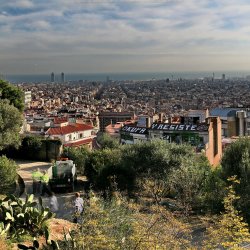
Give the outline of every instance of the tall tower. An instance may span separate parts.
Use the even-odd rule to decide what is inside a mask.
[[[53,71],[51,74],[51,82],[55,82],[55,75]]]
[[[61,74],[61,82],[64,83],[65,81],[65,76],[63,72]]]

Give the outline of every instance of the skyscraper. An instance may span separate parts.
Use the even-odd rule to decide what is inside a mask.
[[[55,75],[53,71],[51,74],[51,82],[55,82]]]
[[[65,81],[65,76],[63,72],[61,74],[61,82],[64,83]]]

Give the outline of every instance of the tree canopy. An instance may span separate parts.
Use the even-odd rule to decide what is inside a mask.
[[[22,116],[18,109],[16,108],[12,105],[10,105],[8,100],[0,100],[0,150],[1,150],[11,145],[16,146],[20,144],[20,141],[19,134],[22,124]]]
[[[3,99],[7,99],[11,105],[14,105],[21,113],[24,109],[24,94],[22,90],[15,86],[5,81],[0,79],[0,98]]]
[[[235,175],[236,175],[241,179],[241,183],[243,181],[249,182],[250,180],[250,142],[249,138],[240,138],[229,146],[226,149],[222,158],[222,162],[221,163],[224,174],[228,177]]]
[[[224,204],[225,212],[215,220],[213,227],[208,228],[207,233],[208,231],[208,240],[206,243],[206,247],[209,249],[244,249],[244,244],[248,245],[250,242],[250,235],[247,222],[246,224],[243,218],[235,207],[235,203],[241,198],[236,195],[234,188],[235,185],[240,183],[234,176],[227,180],[233,183],[227,188],[227,196],[224,197]]]
[[[0,159],[0,192],[4,192],[6,189],[7,188],[14,183],[15,183],[16,177],[16,172],[18,167],[16,163],[12,160],[10,160],[5,156],[1,156]]]

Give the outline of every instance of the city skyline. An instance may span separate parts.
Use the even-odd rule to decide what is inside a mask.
[[[0,4],[0,34],[0,73],[5,74],[45,74],[52,71],[57,72],[87,73],[116,72],[208,71],[248,70],[250,63],[250,3],[246,0],[204,0],[200,1],[188,0],[184,2],[179,0],[160,0],[156,1],[148,0],[119,0],[115,1],[109,0],[98,1],[78,0],[71,1],[61,0],[48,1],[15,0]]]

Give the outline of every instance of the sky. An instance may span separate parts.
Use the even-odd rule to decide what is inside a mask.
[[[186,71],[238,71],[250,71],[250,0],[244,0],[7,0],[0,0],[0,74],[47,74],[51,72],[88,73],[157,72]]]

